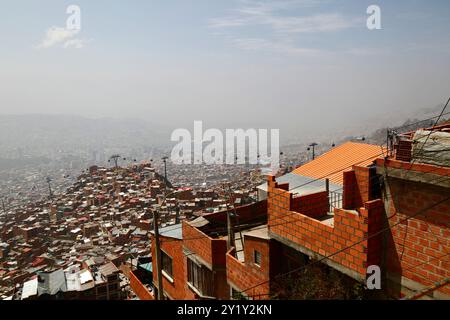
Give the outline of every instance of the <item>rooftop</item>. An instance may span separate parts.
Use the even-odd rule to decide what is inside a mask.
[[[262,226],[259,226],[242,232],[243,236],[249,236],[257,238],[269,240],[270,239],[268,231],[268,226],[266,225]]]
[[[326,191],[326,187],[325,180],[319,180],[301,175],[299,174],[289,173],[275,179],[279,183],[289,183],[290,190],[289,191],[294,194],[305,195],[319,192]],[[342,186],[334,183],[329,183],[329,191],[335,192],[342,193]],[[265,191],[267,191],[267,182],[266,182],[258,186],[258,189]]]
[[[342,186],[343,184],[343,172],[350,170],[352,165],[364,166],[368,166],[372,164],[376,158],[380,157],[386,151],[380,147],[381,146],[368,144],[351,142],[347,142],[334,148],[291,172],[294,174],[317,179],[328,178],[331,183]]]
[[[38,289],[38,281],[37,277],[34,277],[34,278],[24,283],[23,286],[21,298],[23,300],[33,296],[37,295]]]
[[[159,229],[159,232],[160,236],[161,236],[178,239],[182,240],[182,224],[180,223],[181,224],[172,225],[164,227]],[[154,234],[154,231],[151,231],[152,234]]]
[[[114,273],[119,271],[119,269],[113,264],[115,263],[110,262],[106,264],[99,267],[99,270],[102,275],[107,276],[108,276]]]

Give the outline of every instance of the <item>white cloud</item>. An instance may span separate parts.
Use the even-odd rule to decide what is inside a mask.
[[[354,27],[362,22],[361,18],[352,18],[346,17],[339,13],[329,13],[313,14],[302,16],[293,16],[291,12],[293,8],[306,7],[312,7],[324,2],[319,0],[285,0],[257,2],[252,0],[241,0],[241,6],[228,16],[208,20],[210,28],[230,31],[239,28],[239,34],[234,36],[232,42],[240,48],[253,50],[260,49],[270,50],[290,54],[302,54],[317,53],[321,50],[315,49],[298,47],[294,44],[298,39],[296,35],[304,34],[325,33],[336,32]],[[245,34],[246,28],[252,28],[254,27],[265,27],[269,29],[264,35],[258,38],[243,38],[242,35]]]
[[[61,46],[65,48],[73,48],[80,49],[84,47],[87,42],[88,41],[81,39],[75,37],[79,34],[79,30],[69,30],[65,28],[61,27],[53,26],[47,30],[44,38],[38,46],[37,44],[37,48],[42,49],[50,48],[56,46]]]
[[[315,49],[298,47],[291,43],[290,42],[276,41],[260,38],[239,38],[233,40],[234,44],[238,47],[244,50],[260,50],[273,52],[285,54],[294,56],[303,55],[317,56],[322,51]]]
[[[346,18],[339,14],[333,13],[335,14],[320,14],[304,17],[269,17],[268,19],[270,24],[277,32],[298,33],[332,32],[338,31],[354,27],[358,19],[352,19]]]
[[[214,18],[209,20],[209,26],[212,28],[222,28],[233,27],[244,26],[248,24],[248,20],[243,18],[233,17],[227,17],[223,18]]]
[[[277,11],[287,9],[300,3],[305,5],[304,1],[279,1],[274,2],[268,2],[258,3],[254,5],[242,7],[236,10],[237,14],[225,17],[210,19],[208,24],[212,28],[222,28],[263,25],[271,27],[273,31],[288,33],[303,33],[326,32],[337,31],[353,27],[360,22],[360,19],[350,18],[345,17],[339,13],[321,14],[306,16],[290,16],[277,14]],[[307,1],[311,6],[316,1]]]
[[[64,44],[64,48],[73,48],[80,49],[86,46],[86,45],[89,41],[82,39],[73,39],[66,41]]]
[[[363,47],[361,48],[351,48],[342,52],[345,54],[353,55],[358,56],[375,56],[379,57],[387,54],[391,52],[387,49],[383,48],[369,47]]]

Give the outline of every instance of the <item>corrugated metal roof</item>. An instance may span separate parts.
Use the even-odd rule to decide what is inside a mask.
[[[33,296],[37,295],[38,291],[38,280],[36,276],[34,278],[24,283],[23,286],[21,298],[23,300]]]
[[[314,160],[309,162],[294,170],[292,173],[317,179],[328,178],[333,184],[343,185],[343,172],[351,170],[351,165],[368,166],[378,157],[380,157],[385,150],[382,150],[380,146],[361,143],[347,142],[334,148],[320,156]]]
[[[182,224],[180,223],[181,224],[171,225],[161,228],[159,228],[159,232],[160,236],[161,236],[178,239],[182,239]],[[154,235],[154,231],[150,231],[152,235],[153,233]]]
[[[325,180],[317,180],[313,178],[304,176],[297,174],[289,173],[287,174],[276,178],[276,182],[281,183],[289,183],[289,191],[294,194],[303,195],[311,194],[319,192],[326,191],[326,187]],[[342,193],[342,185],[330,183],[329,190],[333,192]],[[261,189],[259,190],[267,191],[267,181],[256,188]]]
[[[113,264],[115,263],[110,262],[106,264],[99,267],[99,271],[102,275],[107,276],[108,276],[114,273],[119,271],[119,269]]]
[[[83,270],[79,272],[79,274],[80,284],[82,285],[86,283],[94,280],[90,271],[88,270]]]
[[[152,266],[152,262],[147,262],[149,263],[139,264],[139,267],[144,269],[150,272],[153,272]]]
[[[39,296],[44,294],[55,295],[62,290],[64,293],[67,289],[65,275],[63,269],[59,269],[53,272],[38,272],[38,292]]]
[[[194,220],[189,222],[190,225],[194,227],[199,228],[204,226],[210,223],[209,222],[209,221],[203,217],[200,216]]]
[[[256,227],[242,232],[243,236],[250,236],[267,240],[270,239],[268,231],[268,227],[267,225],[263,226],[264,227],[258,226]]]

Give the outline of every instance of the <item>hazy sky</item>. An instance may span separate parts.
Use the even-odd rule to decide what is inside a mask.
[[[176,126],[188,126],[194,120],[203,120],[207,126],[245,126],[301,129],[310,132],[347,125],[359,120],[377,118],[410,108],[431,107],[445,100],[450,92],[450,1],[436,1],[394,1],[268,0],[264,1],[242,0],[192,0],[148,1],[88,0],[73,1],[42,0],[38,1],[0,0],[0,113],[65,113],[96,117],[133,117]],[[81,7],[81,31],[75,34],[64,30],[67,18],[66,9],[71,3]],[[367,30],[367,7],[372,4],[380,5],[382,30]]]

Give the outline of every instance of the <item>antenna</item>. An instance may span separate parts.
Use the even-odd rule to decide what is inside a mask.
[[[167,156],[163,156],[165,157],[162,157],[162,159],[164,163],[164,171],[165,185],[166,185],[168,180],[167,179],[167,161],[168,157]]]
[[[1,198],[3,212],[6,214],[7,213],[6,208],[5,202],[3,197],[2,200]]]
[[[47,176],[46,181],[48,185],[49,190],[49,194],[51,201],[53,198],[53,194],[51,186],[51,182],[52,180],[49,176],[48,178]]]

